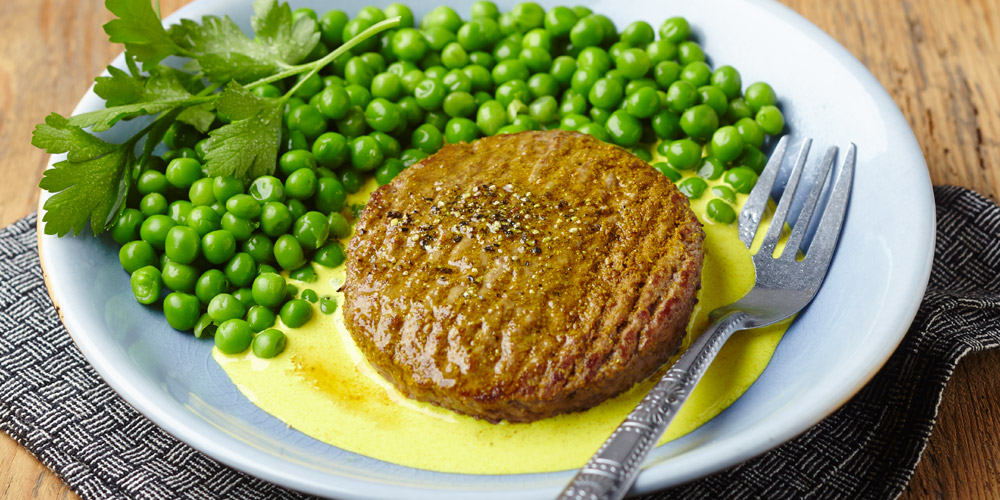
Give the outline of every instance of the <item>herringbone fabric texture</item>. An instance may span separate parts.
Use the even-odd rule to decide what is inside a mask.
[[[907,484],[934,425],[942,391],[957,362],[969,352],[1000,347],[1000,208],[968,190],[952,187],[936,187],[938,225],[937,248],[929,289],[906,338],[876,378],[845,406],[800,437],[768,453],[723,472],[687,485],[648,496],[644,500],[676,498],[822,498],[879,499],[896,497]],[[35,230],[36,218],[33,214],[0,231],[0,426],[51,468],[85,499],[150,499],[173,498],[293,499],[306,497],[235,471],[182,444],[142,417],[109,388],[82,357],[59,320],[45,290],[38,259]]]

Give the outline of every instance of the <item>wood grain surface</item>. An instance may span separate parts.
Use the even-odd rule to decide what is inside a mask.
[[[782,0],[787,5],[819,26],[859,58],[889,91],[916,134],[935,184],[952,184],[972,188],[996,201],[1000,193],[1000,3],[995,0],[902,0],[894,1],[848,0],[817,2],[813,0]],[[2,0],[0,8],[0,130],[0,226],[6,225],[36,209],[38,192],[35,186],[47,157],[29,144],[31,131],[52,110],[67,116],[92,80],[121,49],[109,43],[100,27],[110,17],[97,0]],[[914,478],[903,497],[907,499],[954,498],[1000,498],[1000,351],[970,356],[961,362],[944,395],[939,421]],[[53,474],[7,436],[0,434],[0,497],[7,499],[41,499],[78,498]],[[177,9],[185,0],[161,0],[164,16]]]

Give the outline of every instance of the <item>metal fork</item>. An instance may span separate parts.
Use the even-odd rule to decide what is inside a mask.
[[[688,348],[579,472],[559,496],[559,500],[621,500],[634,482],[648,453],[656,444],[724,344],[735,331],[770,325],[796,314],[812,300],[826,276],[839,236],[851,189],[857,148],[851,143],[837,179],[830,182],[830,193],[813,238],[801,261],[797,256],[833,165],[837,147],[829,148],[820,166],[820,170],[779,257],[772,257],[783,230],[808,154],[812,139],[805,139],[759,250],[752,256],[756,274],[754,288],[739,301],[715,310],[709,315],[714,321]],[[785,157],[788,141],[786,136],[781,138],[738,218],[738,230],[741,241],[750,249],[760,225],[776,178]]]

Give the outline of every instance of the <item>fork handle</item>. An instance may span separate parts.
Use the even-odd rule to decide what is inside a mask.
[[[724,344],[735,331],[744,328],[748,315],[741,311],[733,311],[718,318],[697,338],[611,435],[560,494],[557,500],[620,500],[624,497],[634,482],[647,455],[656,444]]]

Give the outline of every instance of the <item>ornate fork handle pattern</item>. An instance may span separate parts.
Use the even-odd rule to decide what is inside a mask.
[[[743,328],[750,315],[741,311],[734,311],[720,318],[698,337],[624,421],[605,442],[598,451],[577,474],[558,498],[562,500],[621,500],[637,477],[644,459],[660,438],[724,344],[734,332]]]

